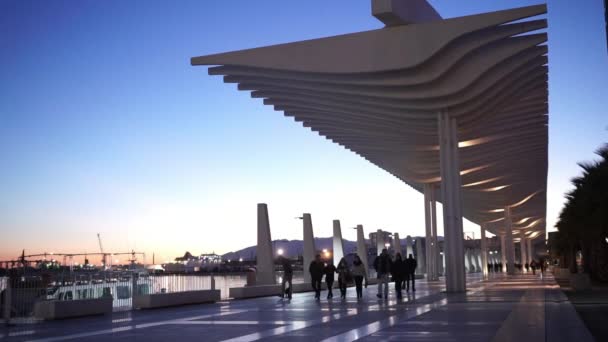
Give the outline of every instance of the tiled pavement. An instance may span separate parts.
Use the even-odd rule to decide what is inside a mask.
[[[392,290],[388,300],[377,300],[375,287],[371,286],[365,291],[363,300],[357,301],[353,288],[349,288],[346,300],[339,299],[315,301],[311,293],[295,294],[291,302],[274,297],[228,301],[212,304],[153,310],[116,313],[106,317],[94,317],[42,323],[26,326],[0,328],[0,341],[57,341],[72,340],[95,341],[252,341],[264,340],[305,341],[480,341],[569,341],[584,342],[593,340],[572,306],[551,277],[524,275],[508,277],[498,274],[483,282],[478,276],[469,276],[467,293],[446,295],[443,282],[417,281],[417,293],[408,293],[401,301],[397,301]]]

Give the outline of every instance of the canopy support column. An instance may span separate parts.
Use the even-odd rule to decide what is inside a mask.
[[[484,279],[488,277],[488,264],[487,247],[486,232],[486,228],[485,223],[482,223],[480,228],[481,230],[481,236],[480,240],[481,244],[481,268]]]
[[[500,255],[501,253],[501,272],[506,272],[506,267],[507,263],[506,258],[507,253],[506,250],[506,232],[505,234],[504,232],[500,234],[501,248]]]
[[[425,244],[426,266],[427,280],[437,280],[437,262],[436,251],[437,247],[436,242],[436,234],[433,233],[433,224],[435,219],[433,207],[435,206],[435,202],[433,201],[434,193],[433,195],[434,189],[432,184],[424,184],[424,199],[425,221]],[[436,223],[435,225],[435,233],[436,231]]]
[[[520,254],[522,270],[522,274],[526,272],[525,264],[528,263],[527,254],[527,240],[525,236],[525,232],[522,228],[520,231]]]
[[[442,264],[439,264],[443,262],[440,253],[440,249],[438,241],[437,226],[437,217],[436,194],[436,186],[432,184],[431,193],[430,204],[432,239],[432,244],[433,276],[433,280],[437,280],[441,270],[443,274]]]
[[[511,210],[510,206],[506,206],[504,210],[505,218],[506,242],[506,255],[507,263],[506,267],[507,271],[507,274],[511,275],[515,274],[514,260],[515,258],[515,247],[513,239],[512,224],[511,214]]]
[[[446,292],[466,292],[466,281],[464,261],[464,251],[462,217],[461,199],[460,190],[461,186],[460,175],[460,169],[458,153],[457,122],[455,118],[450,118],[447,111],[443,111],[438,114],[440,156],[441,190],[442,195],[444,231],[445,238],[444,243],[446,266]]]

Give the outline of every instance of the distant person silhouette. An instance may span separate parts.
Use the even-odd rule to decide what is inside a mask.
[[[362,299],[362,294],[363,282],[365,279],[365,287],[367,287],[367,274],[365,266],[359,256],[356,254],[353,262],[352,273],[356,287],[357,299]]]
[[[409,291],[410,285],[410,279],[411,281],[412,287],[412,291],[415,292],[415,271],[417,267],[417,263],[416,259],[414,259],[412,254],[409,254],[409,257],[405,260],[406,278],[406,291],[410,292]]]
[[[402,287],[406,274],[406,266],[404,261],[400,253],[395,254],[395,260],[392,265],[391,270],[395,287],[396,295],[397,299],[402,299]]]
[[[388,298],[388,277],[390,273],[391,267],[391,262],[390,257],[386,248],[382,250],[380,255],[375,258],[374,265],[375,270],[376,268],[378,283],[378,290],[377,297],[382,298],[384,293],[384,298]]]
[[[536,274],[536,270],[537,264],[535,260],[532,260],[531,264],[530,262],[530,267],[534,276]]]
[[[282,280],[282,288],[281,297],[285,297],[287,294],[288,299],[292,299],[293,287],[293,281],[292,283],[293,275],[293,269],[290,261],[286,257],[281,257],[281,263],[283,267],[284,272]],[[286,288],[287,283],[289,284],[289,287],[286,294]]]
[[[541,277],[544,276],[545,266],[545,260],[541,259],[539,262],[539,266],[541,275]]]
[[[327,287],[328,292],[327,299],[329,299],[333,298],[333,288],[334,278],[336,270],[336,268],[333,264],[332,260],[329,260],[327,265],[325,266],[324,270],[325,276],[325,280]]]
[[[315,292],[315,299],[320,299],[321,285],[322,278],[324,273],[324,264],[322,263],[320,255],[316,255],[315,260],[312,261],[309,267],[309,272],[311,276],[312,287]]]

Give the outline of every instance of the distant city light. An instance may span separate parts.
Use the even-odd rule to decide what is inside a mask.
[[[328,253],[328,250],[326,249],[321,250],[324,252],[322,253]]]
[[[284,252],[283,249],[279,248],[277,251],[277,254],[281,256],[281,254],[282,256]]]
[[[243,258],[240,258],[238,259],[240,263],[241,262],[243,261]]]
[[[231,261],[231,259],[228,259],[228,263],[232,262]]]
[[[331,255],[331,253],[326,249],[324,249],[324,254],[326,258],[329,258]]]
[[[385,243],[385,247],[388,248],[390,247],[390,243]]]

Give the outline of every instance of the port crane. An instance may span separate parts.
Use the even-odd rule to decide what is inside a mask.
[[[104,252],[102,242],[100,235],[100,233],[97,233],[97,235],[100,251],[102,255],[102,265],[105,271],[106,268],[107,270],[107,256]]]

